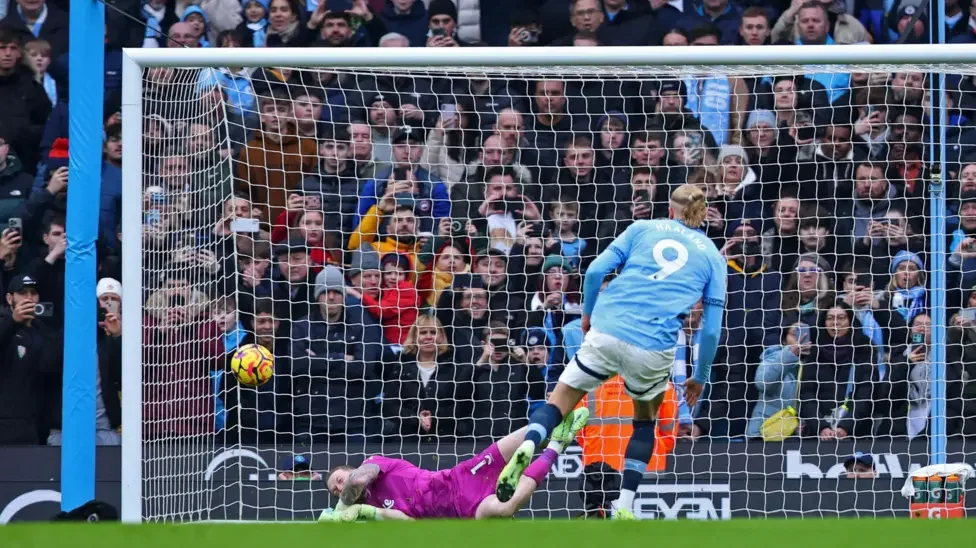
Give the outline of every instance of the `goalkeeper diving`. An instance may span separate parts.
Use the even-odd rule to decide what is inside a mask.
[[[727,264],[716,247],[698,228],[704,223],[707,208],[705,194],[697,187],[685,184],[674,191],[669,202],[669,219],[637,221],[628,227],[587,269],[583,287],[582,345],[560,377],[546,404],[532,413],[524,438],[499,476],[495,495],[499,505],[517,497],[537,446],[574,409],[582,397],[619,373],[629,396],[634,400],[633,432],[627,446],[620,495],[615,505],[614,519],[634,519],[633,499],[654,451],[656,414],[664,395],[675,358],[678,335],[687,314],[700,299],[704,306],[698,363],[694,375],[683,384],[688,405],[695,406],[710,376],[710,369],[718,347],[727,286]],[[599,290],[606,276],[619,268],[619,273],[601,293]]]
[[[522,442],[526,432],[525,428],[512,433],[493,444],[476,456],[449,469],[438,471],[424,470],[404,460],[379,456],[368,457],[359,468],[341,466],[331,471],[326,481],[329,492],[340,500],[335,510],[328,509],[320,516],[319,521],[396,520],[434,518],[475,518],[512,517],[540,485],[563,449],[573,441],[586,424],[589,414],[587,409],[581,408],[568,415],[553,431],[547,447],[540,457],[526,467],[511,497],[502,502],[495,495],[495,486],[500,473]]]

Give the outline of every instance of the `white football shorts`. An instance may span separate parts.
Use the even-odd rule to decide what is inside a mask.
[[[579,390],[590,392],[618,373],[624,382],[626,392],[634,399],[640,401],[651,401],[665,391],[672,371],[676,350],[656,351],[645,350],[622,341],[612,336],[591,329],[586,336],[581,347],[559,378],[559,382]]]

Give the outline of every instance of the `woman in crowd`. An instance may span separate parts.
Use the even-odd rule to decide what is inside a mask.
[[[892,331],[892,339],[890,343],[893,348],[908,343],[903,330],[894,328],[904,325],[911,325],[917,315],[925,313],[927,305],[926,278],[923,261],[917,254],[907,251],[900,251],[892,260],[890,267],[891,280],[878,303],[871,303],[874,307],[889,311],[893,319],[889,327]]]
[[[410,328],[398,360],[385,366],[383,397],[384,435],[399,435],[403,440],[432,442],[441,437],[467,436],[471,432],[470,407],[472,399],[471,368],[470,363],[459,362],[442,326],[436,316],[422,315]]]
[[[421,273],[418,277],[417,287],[422,303],[428,306],[434,306],[444,290],[451,287],[453,279],[456,274],[469,272],[468,258],[460,242],[443,241],[433,255],[431,261],[432,267]],[[424,262],[423,257],[420,262]]]
[[[756,373],[755,384],[758,391],[758,399],[747,426],[746,435],[752,438],[760,436],[763,423],[776,413],[788,407],[797,405],[797,392],[801,363],[810,353],[811,347],[810,340],[811,332],[809,323],[797,322],[784,331],[782,343],[767,347],[762,354],[761,363]]]
[[[765,346],[770,347],[779,343],[783,335],[783,330],[799,321],[809,326],[815,325],[819,314],[834,302],[833,287],[830,267],[825,260],[814,254],[806,254],[799,257],[795,268],[788,278],[783,293],[768,295],[763,307],[766,312],[764,319],[765,336],[764,340]]]
[[[811,350],[809,359],[805,361],[800,383],[800,434],[805,437],[818,437],[823,441],[846,438],[853,434],[852,399],[855,385],[860,382],[869,382],[873,369],[874,353],[870,342],[863,334],[851,308],[842,304],[830,307],[819,314],[816,325],[811,328]]]

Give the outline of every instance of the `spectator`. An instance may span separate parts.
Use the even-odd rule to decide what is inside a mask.
[[[356,250],[364,243],[374,244],[381,235],[385,237],[376,244],[376,249],[380,254],[393,253],[405,253],[411,264],[410,271],[417,272],[422,269],[416,258],[417,253],[423,248],[423,242],[419,241],[418,221],[415,211],[417,207],[417,200],[407,193],[393,194],[396,185],[389,185],[386,193],[379,203],[371,208],[349,240],[348,250]],[[385,229],[380,229],[381,223],[385,223]]]
[[[845,3],[820,0],[801,1],[794,0],[789,7],[779,18],[772,30],[772,41],[780,42],[807,44],[814,43],[829,43],[846,44],[867,43],[869,39],[867,29],[854,17],[846,13]],[[814,30],[823,26],[824,31]],[[822,12],[818,16],[817,11]]]
[[[275,374],[269,382],[256,387],[240,386],[233,375],[223,374],[224,384],[222,392],[224,407],[226,411],[226,441],[236,441],[244,443],[275,443],[279,433],[290,432],[288,422],[292,417],[285,412],[283,396],[287,393],[284,389],[294,377],[290,365],[290,349],[288,337],[288,322],[280,319],[273,301],[269,299],[258,299],[254,305],[252,325],[241,341],[240,345],[257,344],[269,350],[274,357]],[[230,371],[230,363],[236,353],[231,351],[226,354],[226,371]]]
[[[460,242],[447,241],[442,238],[435,238],[435,242],[432,247],[433,255],[429,262],[431,266],[418,277],[417,288],[420,295],[421,303],[431,306],[435,306],[439,299],[442,292],[452,286],[455,275],[469,272],[469,266],[466,252]],[[462,223],[457,221],[442,220],[442,223]],[[427,261],[420,260],[425,264]]]
[[[703,0],[697,8],[697,15],[719,29],[720,33],[720,44],[733,45],[737,42],[737,36],[742,16],[742,12],[738,7],[728,0]]]
[[[891,206],[891,200],[895,195],[895,188],[890,184],[885,168],[881,164],[868,162],[858,163],[854,172],[855,182],[855,199],[853,205],[853,214],[844,215],[840,220],[841,225],[837,227],[837,234],[845,236],[852,236],[856,239],[862,239],[867,236],[871,236],[872,221],[884,218]]]
[[[302,10],[298,0],[272,0],[269,4],[268,26],[266,30],[265,41],[265,47],[301,47],[309,44],[314,38],[314,34],[321,20],[317,21],[314,25],[312,19],[306,24],[302,24],[301,17]],[[323,10],[314,14],[320,17],[324,17],[324,7]]]
[[[927,304],[925,283],[926,279],[924,264],[918,255],[906,250],[897,253],[892,260],[890,269],[891,279],[887,287],[886,293],[880,304],[881,307],[896,312],[910,325],[916,316],[925,312]]]
[[[398,129],[393,138],[393,169],[389,172],[384,172],[365,184],[362,189],[358,209],[360,226],[383,198],[389,198],[396,195],[410,196],[414,201],[414,209],[420,218],[424,230],[433,230],[435,223],[441,219],[450,216],[451,205],[446,185],[438,178],[418,165],[424,150],[424,131],[417,126],[407,125]],[[385,213],[389,215],[391,203],[387,200]]]
[[[32,172],[39,158],[37,152],[45,124],[51,112],[51,104],[46,95],[43,86],[35,81],[31,72],[21,61],[22,36],[10,28],[0,24],[0,101],[5,107],[3,131],[13,139],[6,144],[11,145],[11,150],[19,157],[28,172]],[[16,13],[8,15],[7,19],[20,16]]]
[[[16,8],[7,14],[0,22],[1,26],[19,35],[19,43],[23,44],[33,39],[43,39],[51,45],[51,59],[57,59],[68,50],[68,14],[61,10],[58,6],[49,4],[44,0],[16,0]]]
[[[818,312],[827,309],[835,301],[831,276],[832,272],[828,263],[815,254],[804,254],[799,257],[794,271],[790,273],[782,292],[766,296],[764,307],[765,313],[763,329],[765,333],[763,345],[770,348],[783,340],[783,332],[798,321],[810,327],[816,324]]]
[[[494,436],[516,430],[527,424],[529,400],[540,400],[544,398],[546,385],[542,367],[525,365],[525,350],[516,345],[505,323],[493,322],[488,328],[488,335],[475,366],[474,377],[474,433],[475,437]]]
[[[379,299],[382,274],[380,267],[380,256],[367,244],[359,249],[353,251],[346,272],[349,282],[348,287],[355,290],[364,295],[368,295],[374,299]]]
[[[286,407],[293,418],[293,431],[297,440],[336,439],[363,440],[366,385],[370,381],[378,378],[381,353],[380,342],[383,333],[371,322],[365,322],[361,307],[348,302],[342,270],[328,265],[315,278],[315,300],[318,305],[312,307],[307,317],[297,320],[291,328],[292,384],[286,392],[291,396],[291,402]]]
[[[506,47],[528,47],[540,45],[540,40],[544,32],[544,22],[538,10],[531,6],[518,8],[512,13],[507,40]]]
[[[773,29],[773,42],[794,43],[798,45],[814,45],[849,44],[867,41],[866,31],[856,19],[843,13],[833,13],[821,0],[810,0],[801,4],[795,10],[792,5],[783,15]],[[827,91],[831,104],[849,89],[850,73],[813,73],[806,76],[819,84]],[[795,29],[793,22],[795,17]],[[834,3],[831,7],[838,5]]]
[[[761,7],[753,6],[742,12],[738,30],[739,37],[738,44],[752,46],[769,45],[771,34],[771,24],[768,12]]]
[[[238,25],[235,35],[242,38],[242,46],[247,47],[265,47],[267,38],[269,20],[268,22],[270,3],[268,0],[243,0],[243,21]]]
[[[543,280],[539,291],[534,294],[529,305],[528,325],[545,328],[547,340],[560,341],[560,328],[581,313],[581,300],[578,278],[571,262],[565,258],[557,255],[549,255],[542,266]]]
[[[58,91],[57,84],[52,76],[48,74],[47,70],[51,63],[51,46],[46,40],[35,39],[27,42],[24,47],[28,54],[27,59],[35,75],[35,80],[42,85],[52,105],[56,105],[58,98]]]
[[[687,95],[685,106],[699,122],[702,128],[708,131],[716,146],[721,146],[727,142],[731,125],[731,103],[732,83],[729,78],[722,76],[713,76],[705,78],[687,78],[683,80]],[[690,45],[701,46],[718,45],[721,39],[722,31],[713,24],[695,28],[689,35]],[[736,23],[731,27],[734,31],[738,24],[736,15]]]
[[[388,0],[385,5],[380,17],[389,31],[401,34],[407,38],[409,46],[420,47],[427,43],[428,21],[427,10],[423,1],[413,0]]]
[[[557,201],[550,205],[550,214],[553,221],[553,229],[550,236],[551,243],[546,247],[551,250],[558,249],[559,254],[568,261],[573,269],[579,269],[584,257],[592,256],[594,247],[593,242],[588,242],[579,236],[579,203],[572,201],[561,202]]]
[[[852,405],[849,401],[858,383],[867,382],[873,369],[873,351],[869,340],[865,338],[855,320],[853,311],[845,305],[838,305],[820,313],[816,326],[811,329],[811,350],[809,359],[804,361],[805,365],[800,382],[800,435],[806,437],[818,437],[823,441],[844,439],[853,434]]]
[[[380,263],[382,278],[379,299],[372,295],[359,293],[357,289],[347,288],[346,293],[362,300],[364,306],[383,326],[386,340],[389,344],[397,346],[403,345],[410,327],[416,321],[420,299],[415,287],[409,278],[413,270],[410,257],[396,252],[391,252],[384,255]]]
[[[846,201],[848,197],[853,195],[853,190],[855,147],[852,142],[853,127],[847,123],[837,122],[824,126],[818,140],[818,145],[810,167],[800,179],[799,190],[801,200],[818,199],[828,211],[834,210],[837,205]]]
[[[724,216],[727,221],[761,218],[763,214],[761,198],[764,194],[762,186],[755,171],[746,164],[748,160],[746,151],[742,147],[734,145],[724,145],[720,151],[718,161],[721,166],[720,178],[717,190],[719,200],[724,202]]]
[[[572,136],[572,120],[567,111],[566,84],[561,80],[538,80],[534,87],[534,115],[526,136],[528,146],[538,154],[538,170],[551,171],[559,165],[559,151],[563,149]],[[544,178],[538,172],[533,174],[533,179],[541,182],[549,179],[549,175]]]
[[[375,160],[373,153],[374,149],[372,141],[373,135],[369,125],[364,122],[354,121],[349,124],[349,132],[351,140],[349,158],[354,164],[356,173],[359,179],[364,180],[376,179],[377,174],[389,170],[389,164],[382,161]]]
[[[453,1],[449,0],[432,0],[427,6],[428,27],[426,47],[465,47],[470,45],[458,36],[458,11]]]
[[[168,35],[169,37],[166,47],[173,48],[196,48],[201,47],[200,37],[195,31],[193,26],[185,22],[176,22],[170,26]]]
[[[416,440],[434,442],[446,438],[467,437],[471,432],[472,371],[470,363],[458,363],[441,324],[434,316],[423,315],[409,328],[399,360],[384,368],[384,435],[398,436],[405,441]]]
[[[762,250],[764,256],[768,257],[768,263],[771,270],[783,273],[791,271],[795,265],[800,250],[799,229],[799,223],[800,201],[793,195],[784,195],[773,204],[773,225],[763,233]]]
[[[45,386],[49,377],[55,377],[60,367],[61,356],[57,352],[61,345],[52,345],[55,341],[51,329],[40,319],[36,317],[36,306],[39,300],[36,282],[28,275],[19,275],[12,278],[6,288],[8,309],[0,317],[0,348],[4,348],[6,368],[5,380],[0,386],[0,412],[4,426],[0,431],[0,445],[10,445],[21,444],[34,445],[47,437],[48,399],[42,394],[50,394],[50,387]]]
[[[481,352],[482,342],[484,338],[483,328],[487,326],[489,317],[488,293],[480,275],[458,274],[453,277],[452,287],[443,289],[436,306],[437,316],[445,328],[448,338],[455,349],[455,358],[460,363],[473,363],[475,351]]]
[[[349,148],[350,136],[347,127],[342,125],[323,124],[318,147],[320,160],[318,174],[306,177],[301,184],[304,195],[314,194],[320,197],[323,211],[326,215],[327,224],[326,229],[331,232],[340,232],[348,235],[353,231],[359,198],[363,186],[356,174],[356,165],[349,157]]]
[[[111,124],[105,128],[105,139],[103,147],[103,160],[101,168],[101,189],[99,219],[99,237],[114,248],[118,242],[115,236],[120,219],[118,218],[116,206],[121,199],[122,189],[122,147],[121,124]]]
[[[169,28],[177,19],[175,12],[175,6],[171,7],[167,0],[147,0],[142,2],[141,13],[146,22],[144,36],[141,47],[148,48],[165,47],[160,41],[168,32]]]
[[[902,251],[924,254],[926,247],[925,237],[916,236],[912,227],[902,210],[898,207],[891,206],[882,218],[870,221],[868,227],[868,234],[856,241],[854,247],[854,252],[856,256],[871,258],[871,272],[877,276],[880,280],[885,281],[889,275],[888,266],[892,258]]]
[[[671,29],[662,37],[661,45],[666,46],[686,46],[690,45],[689,36],[686,29],[669,26],[664,26]]]
[[[760,194],[765,201],[779,198],[781,188],[792,186],[797,179],[797,151],[795,143],[788,134],[777,129],[775,114],[767,110],[757,110],[750,113],[746,122],[743,145],[748,153],[748,162],[755,171],[761,187]]]
[[[759,362],[758,348],[762,347],[763,335],[763,295],[776,293],[781,287],[781,275],[768,271],[762,260],[760,238],[761,222],[749,220],[734,226],[721,252],[728,261],[728,272],[726,314],[722,339],[723,354],[713,367],[712,392],[702,408],[704,419],[698,423],[702,430],[713,437],[740,436],[745,433],[748,405],[746,378],[752,377],[750,369]]]
[[[210,47],[211,45],[208,39],[209,21],[205,12],[199,6],[191,5],[184,10],[181,20],[189,25],[193,33],[196,35],[200,47]]]
[[[9,219],[16,216],[17,212],[30,194],[33,183],[32,177],[26,172],[18,157],[13,153],[11,145],[13,138],[8,135],[0,136],[0,226],[8,226]]]
[[[42,239],[46,247],[46,255],[42,258],[37,258],[28,265],[26,272],[33,280],[38,290],[53,305],[48,317],[44,320],[48,327],[58,331],[63,328],[64,318],[65,279],[65,254],[67,243],[65,218],[52,216],[45,223]]]
[[[261,97],[258,101],[261,114],[262,128],[240,153],[235,189],[254,203],[268,204],[268,219],[277,219],[287,202],[286,191],[299,187],[304,173],[310,173],[316,160],[315,141],[298,137],[296,127],[291,117],[292,103],[283,95],[276,94],[270,97]],[[273,0],[278,3],[284,0]]]
[[[300,318],[308,315],[310,296],[316,286],[316,275],[312,270],[310,259],[308,243],[302,238],[292,238],[274,248],[277,269],[272,277],[272,296],[274,300],[290,304],[290,318]]]
[[[763,423],[775,414],[789,406],[795,406],[797,402],[798,381],[800,365],[800,360],[810,354],[810,325],[799,322],[782,331],[782,343],[767,347],[762,354],[761,363],[756,373],[756,385],[759,395],[747,427],[746,436],[750,438],[760,437]]]
[[[529,198],[520,192],[520,188],[514,181],[512,168],[495,168],[488,169],[485,174],[486,180],[484,184],[484,199],[477,209],[473,209],[474,203],[470,204],[472,209],[467,216],[478,230],[478,234],[487,237],[487,247],[508,255],[517,239],[519,223],[540,223],[543,218],[538,206]]]
[[[165,272],[161,285],[148,298],[145,305],[143,365],[144,392],[143,401],[143,435],[145,439],[157,439],[163,437],[187,437],[208,434],[214,430],[213,392],[210,386],[211,371],[224,368],[223,342],[216,324],[207,316],[208,302],[207,295],[193,287],[192,283],[199,279],[200,273],[186,264],[172,264]],[[170,381],[178,377],[182,382],[174,384]]]

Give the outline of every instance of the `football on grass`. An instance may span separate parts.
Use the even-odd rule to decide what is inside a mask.
[[[258,344],[249,344],[241,347],[236,350],[231,361],[231,370],[240,383],[247,386],[259,386],[270,380],[274,372],[274,357],[268,349]]]

